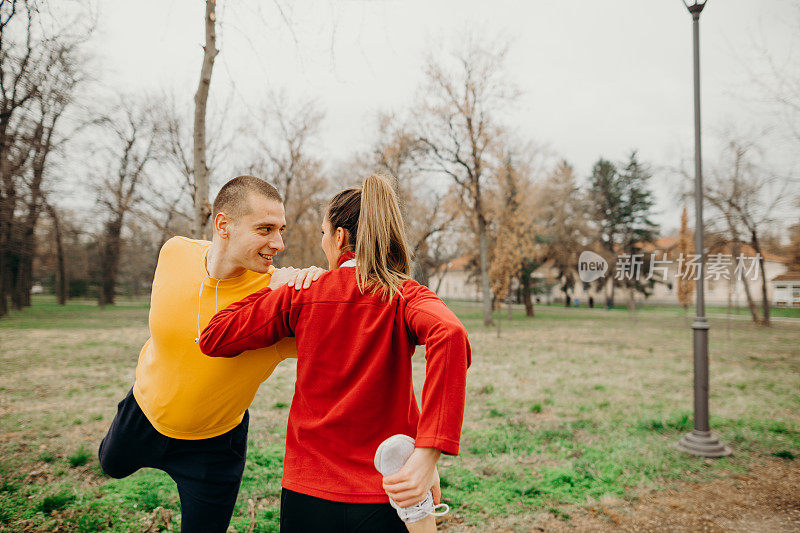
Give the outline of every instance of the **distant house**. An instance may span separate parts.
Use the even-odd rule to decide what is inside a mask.
[[[435,291],[440,298],[462,300],[477,301],[481,301],[481,292],[479,279],[475,276],[469,268],[469,262],[470,258],[467,256],[462,256],[441,266],[431,278],[429,288]]]
[[[739,244],[739,253],[743,258],[741,266],[744,270],[738,282],[735,275],[739,263],[734,255],[732,242],[724,242],[708,250],[706,257],[704,291],[706,304],[723,305],[747,305],[747,299],[744,286],[746,282],[752,298],[757,302],[761,301],[762,287],[761,274],[756,260],[757,254],[753,248],[745,244]],[[677,251],[678,237],[661,238],[643,248],[644,252],[656,252],[658,259],[665,255],[671,262],[667,271],[666,283],[658,283],[654,286],[652,295],[646,301],[653,303],[677,303],[677,277],[679,265],[677,261],[680,255]],[[787,272],[788,258],[762,250],[765,276],[768,281],[776,276]],[[772,287],[767,283],[769,301]]]
[[[724,242],[709,249],[706,256],[704,294],[706,304],[723,305],[746,306],[747,302],[744,286],[745,281],[752,297],[758,303],[761,299],[761,275],[756,259],[757,255],[753,248],[740,243],[738,255],[742,256],[741,264],[734,255],[732,243]],[[636,296],[636,303],[677,304],[677,288],[678,272],[681,267],[677,237],[666,237],[641,246],[641,253],[645,254],[644,261],[649,261],[650,254],[655,254],[656,266],[653,278],[657,280],[646,300],[640,292]],[[577,298],[582,304],[592,296],[596,304],[602,305],[605,301],[607,287],[605,281],[616,274],[618,265],[610,265],[604,278],[586,285],[579,280],[567,293],[573,301]],[[767,280],[772,280],[788,271],[788,259],[766,251],[762,255]],[[627,290],[617,286],[614,301],[625,304],[629,297]],[[551,298],[557,301],[563,301],[564,295],[560,284],[552,287]],[[554,273],[545,263],[536,274],[545,279],[554,277]],[[774,283],[767,283],[768,299],[774,302]],[[743,268],[742,281],[736,281],[737,266]],[[646,278],[642,273],[640,280]]]
[[[730,302],[734,306],[747,306],[747,300],[744,287],[745,281],[755,302],[761,302],[761,275],[753,248],[744,244],[739,244],[739,254],[743,257],[741,264],[745,271],[742,281],[735,282],[735,274],[739,263],[733,253],[732,243],[722,242],[708,250],[706,258],[706,279],[704,283],[705,304],[725,306]],[[645,299],[641,293],[636,294],[636,305],[647,303],[678,305],[677,292],[678,271],[680,267],[677,237],[666,237],[641,246],[641,252],[645,255],[644,260],[649,261],[649,255],[655,253],[655,259],[665,262],[657,264],[656,273],[653,277],[658,280],[651,289],[651,294]],[[441,298],[477,301],[481,299],[480,281],[471,268],[468,256],[462,256],[444,265],[431,277],[430,286]],[[767,284],[768,299],[775,305],[795,306],[800,299],[800,273],[788,273],[788,260],[781,256],[765,251],[763,255],[766,278],[771,281]],[[584,306],[592,296],[596,306],[604,305],[608,287],[606,283],[607,277],[616,275],[617,265],[609,264],[608,271],[603,279],[586,284],[576,278],[576,284],[566,292],[574,303],[576,299]],[[550,262],[546,262],[530,275],[537,286],[551,288],[541,297],[544,302],[563,302],[565,296],[557,271]],[[615,301],[622,304],[626,303],[629,297],[628,291],[618,286],[615,290]],[[783,275],[796,277],[786,279]]]
[[[773,297],[772,299],[773,305],[780,307],[800,307],[800,272],[787,272],[772,278],[771,283]]]

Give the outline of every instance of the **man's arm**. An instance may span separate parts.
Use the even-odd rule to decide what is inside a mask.
[[[200,336],[199,347],[204,354],[214,357],[231,357],[246,351],[265,347],[274,344],[279,340],[293,335],[293,323],[290,314],[293,291],[286,286],[274,291],[266,287],[216,313]]]

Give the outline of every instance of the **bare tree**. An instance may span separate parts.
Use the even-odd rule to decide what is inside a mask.
[[[312,101],[294,102],[282,95],[275,95],[266,104],[261,114],[253,136],[256,143],[249,164],[244,167],[250,173],[262,177],[272,183],[282,195],[286,212],[287,228],[284,236],[286,250],[279,259],[280,264],[297,266],[318,263],[322,260],[318,244],[320,231],[321,209],[330,186],[322,171],[322,160],[314,154],[314,145],[324,115]]]
[[[10,256],[19,191],[18,174],[29,157],[29,150],[22,138],[24,134],[21,130],[27,125],[20,117],[25,106],[38,92],[38,83],[41,72],[38,47],[39,42],[34,33],[33,23],[37,14],[36,5],[32,2],[14,2],[0,3],[0,316],[7,314],[7,295],[13,283],[12,261]]]
[[[30,305],[30,295],[32,284],[32,265],[36,246],[35,227],[44,208],[44,192],[47,186],[47,179],[51,173],[49,163],[53,153],[70,141],[77,129],[59,128],[66,110],[75,105],[75,92],[85,78],[78,57],[78,43],[74,41],[59,44],[53,40],[47,76],[41,80],[39,91],[26,108],[26,117],[30,122],[31,134],[27,139],[30,156],[21,176],[25,190],[23,197],[24,214],[17,220],[12,241],[12,252],[17,256],[16,271],[12,300],[17,308]]]
[[[194,214],[193,201],[195,196],[196,186],[193,158],[193,136],[191,122],[191,113],[184,107],[177,104],[178,99],[173,96],[156,103],[156,113],[160,121],[163,158],[160,163],[158,180],[152,180],[146,190],[142,191],[145,201],[134,210],[137,217],[153,225],[158,231],[157,251],[171,237],[178,234],[193,235]],[[210,183],[213,184],[222,164],[232,147],[232,142],[225,124],[229,117],[227,106],[223,106],[208,116],[207,121],[211,126],[206,145],[207,165]]]
[[[121,97],[103,125],[110,140],[104,150],[102,174],[97,184],[98,202],[105,213],[100,248],[100,289],[98,299],[99,305],[114,304],[123,228],[127,216],[141,201],[141,190],[147,183],[149,166],[157,159],[161,131],[151,105],[145,102],[134,102]]]
[[[757,163],[758,146],[753,142],[734,138],[729,140],[720,165],[717,169],[712,169],[704,189],[704,195],[708,202],[724,218],[733,247],[733,252],[736,257],[739,253],[739,246],[743,237],[756,253],[761,283],[762,317],[759,319],[747,281],[742,280],[753,320],[764,325],[770,325],[770,304],[767,293],[767,282],[764,261],[764,251],[761,239],[766,228],[776,220],[775,216],[785,199],[788,181],[771,174]]]
[[[539,171],[537,161],[540,151],[531,145],[511,148],[513,143],[505,143],[504,153],[499,156],[506,162],[498,171],[497,181],[498,191],[494,208],[496,225],[493,238],[494,244],[489,272],[493,290],[498,306],[508,293],[514,280],[518,280],[527,316],[533,316],[533,304],[531,300],[531,273],[540,266],[544,255],[544,247],[542,246],[539,210],[542,206],[535,200],[539,194],[534,183],[534,177]]]
[[[545,181],[538,196],[539,205],[537,209],[541,222],[542,239],[544,243],[544,262],[554,269],[562,290],[565,295],[565,301],[569,291],[577,281],[578,258],[591,236],[592,230],[589,225],[589,208],[587,200],[577,184],[573,168],[565,161],[561,161]]]
[[[55,289],[58,305],[64,305],[69,296],[69,286],[66,265],[62,229],[62,224],[56,208],[50,203],[45,201],[44,206],[51,220],[54,234],[54,241],[56,249],[56,262],[57,260],[55,279]]]
[[[751,42],[749,48],[756,51],[756,60],[751,62],[745,62],[744,66],[748,73],[752,86],[757,88],[759,100],[764,100],[777,114],[780,121],[784,123],[789,138],[795,143],[800,143],[800,73],[796,67],[798,58],[796,46],[779,49],[786,54],[782,57],[770,51],[763,42]],[[783,21],[797,35],[800,31],[800,6],[794,5],[794,19]]]
[[[55,13],[49,10],[43,15],[40,3],[34,0],[0,1],[0,317],[7,313],[7,294],[11,292],[15,307],[28,306],[34,243],[33,230],[41,212],[41,192],[44,185],[48,157],[59,142],[56,126],[66,107],[71,104],[75,87],[80,80],[78,52],[92,30],[79,21],[86,13]]]
[[[375,140],[369,150],[357,156],[350,166],[351,180],[355,186],[358,180],[371,173],[383,173],[394,177],[396,190],[404,219],[413,262],[412,274],[415,280],[428,286],[435,271],[454,258],[445,249],[444,242],[436,238],[451,226],[459,211],[452,188],[436,186],[430,173],[420,169],[419,160],[426,148],[416,138],[411,128],[403,119],[392,113],[382,113],[377,116]]]
[[[790,232],[789,241],[786,251],[790,261],[789,267],[789,271],[800,272],[800,219],[795,219],[798,221],[789,227],[789,234]],[[800,198],[798,198],[795,203],[796,207],[800,207]]]
[[[492,297],[489,276],[489,244],[488,239],[491,205],[487,198],[488,182],[492,175],[492,167],[498,164],[492,160],[492,150],[500,135],[499,114],[516,98],[516,92],[510,89],[503,70],[506,47],[488,46],[475,39],[469,39],[465,48],[445,61],[429,60],[426,69],[426,84],[424,98],[414,117],[419,126],[418,141],[426,148],[427,162],[422,168],[447,176],[456,186],[466,210],[465,214],[478,241],[484,325],[492,325]]]
[[[216,0],[206,0],[205,21],[205,43],[199,83],[195,98],[193,166],[195,180],[194,201],[194,217],[193,230],[195,238],[203,238],[205,234],[205,228],[211,212],[211,208],[209,200],[209,171],[206,159],[206,111],[213,67],[216,56],[219,52],[216,47]]]

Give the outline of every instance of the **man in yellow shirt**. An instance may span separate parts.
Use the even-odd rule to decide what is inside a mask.
[[[239,176],[225,184],[213,205],[214,232],[212,242],[175,237],[166,242],[160,252],[152,287],[149,323],[151,336],[140,352],[134,386],[118,406],[118,412],[99,448],[100,465],[109,476],[123,478],[144,467],[159,468],[176,480],[182,507],[182,532],[226,532],[233,511],[245,463],[249,407],[259,387],[283,358],[296,357],[294,338],[266,348],[243,353],[237,358],[210,358],[203,355],[196,342],[200,332],[216,312],[269,284],[274,288],[286,283],[300,289],[307,286],[320,275],[323,269],[276,269],[272,264],[275,255],[285,248],[281,235],[286,225],[282,198],[276,188],[253,176]]]

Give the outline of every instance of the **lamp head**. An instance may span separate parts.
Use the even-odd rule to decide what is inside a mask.
[[[708,0],[683,0],[683,2],[691,14],[697,16],[702,11],[706,4]]]

